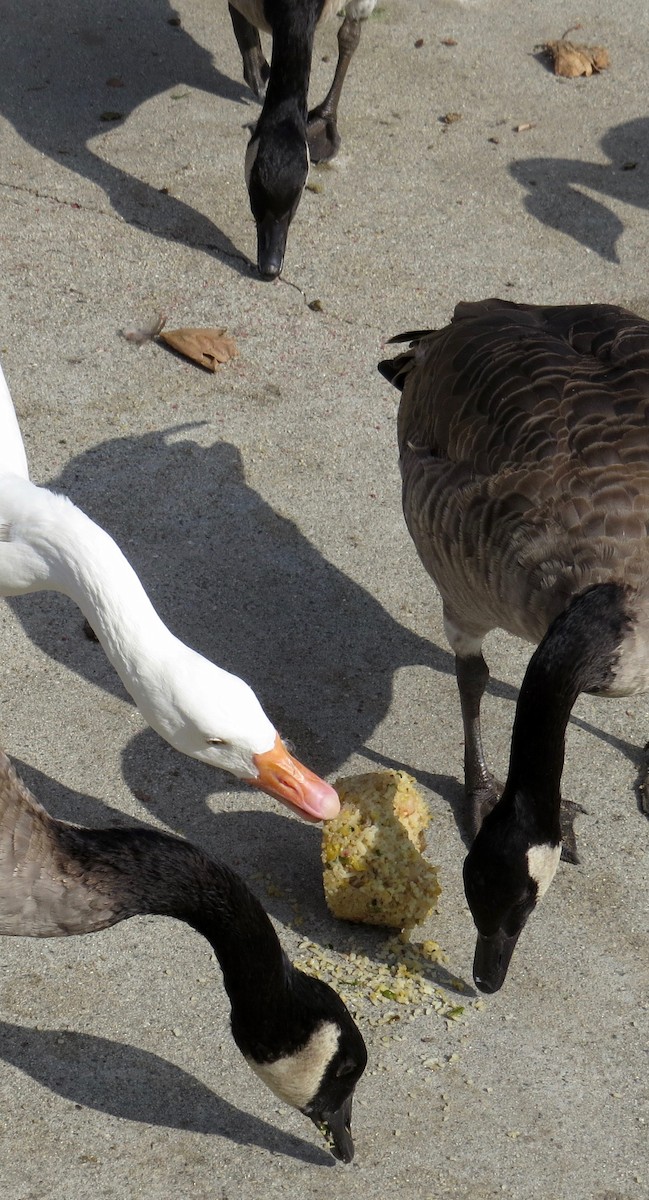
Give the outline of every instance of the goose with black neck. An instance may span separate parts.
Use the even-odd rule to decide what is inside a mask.
[[[251,134],[245,157],[245,173],[251,208],[257,228],[257,266],[262,279],[274,280],[282,271],[289,227],[297,210],[307,180],[309,161],[322,162],[334,157],[340,145],[337,118],[339,101],[347,70],[360,39],[361,26],[374,9],[376,0],[232,0],[229,6],[234,31],[242,55],[244,78],[259,99],[265,96],[262,112]],[[331,87],[322,103],[308,113],[308,95],[315,31],[320,22],[343,8],[345,15],[338,33],[338,59]],[[258,30],[272,33],[272,53],[270,67],[263,56]]]
[[[411,345],[378,368],[402,393],[397,422],[405,520],[423,564],[442,594],[445,633],[454,651],[464,731],[464,777],[469,831],[475,836],[464,867],[465,891],[478,932],[474,969],[476,984],[485,992],[501,988],[520,932],[551,882],[561,856],[577,860],[572,820],[577,807],[561,800],[566,725],[579,692],[610,696],[635,695],[649,688],[649,321],[609,303],[547,306],[520,304],[494,299],[459,304],[446,328],[401,334],[393,340]],[[487,632],[498,627],[539,646],[528,665],[516,709],[507,779],[503,791],[488,768],[482,743],[480,708],[490,674],[481,650]]]
[[[353,1092],[368,1060],[363,1038],[339,996],[325,983],[296,969],[286,957],[267,914],[240,877],[224,864],[212,860],[191,844],[152,828],[90,829],[56,820],[39,805],[16,774],[5,754],[0,751],[0,936],[52,937],[91,934],[138,915],[167,916],[183,921],[207,939],[217,956],[231,1007],[231,1029],[236,1044],[253,1071],[282,1100],[308,1116],[328,1136],[334,1156],[347,1163],[354,1155],[351,1122]]]

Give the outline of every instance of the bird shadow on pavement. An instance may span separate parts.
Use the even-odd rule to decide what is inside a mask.
[[[14,127],[19,135],[42,155],[99,186],[120,218],[152,235],[206,251],[240,274],[250,275],[250,260],[211,219],[195,210],[182,199],[110,163],[102,139],[150,99],[180,86],[195,88],[237,104],[252,102],[252,94],[243,82],[235,82],[216,68],[212,55],[182,27],[178,13],[167,0],[70,0],[62,7],[43,0],[25,0],[3,13],[3,35],[0,45],[0,112]],[[218,141],[215,133],[211,152],[205,155],[205,170],[218,171]],[[38,190],[39,178],[31,177],[28,185]],[[243,174],[244,137],[240,178]]]
[[[606,260],[615,263],[620,262],[617,245],[624,230],[623,221],[606,205],[606,197],[645,210],[649,210],[649,163],[646,153],[646,146],[649,139],[649,118],[637,118],[610,129],[601,140],[601,148],[610,161],[585,161],[581,159],[535,158],[518,160],[510,164],[510,172],[522,187],[526,188],[525,206],[528,212],[543,224],[565,234]],[[596,199],[587,193],[598,193],[602,199]]]
[[[194,1076],[150,1051],[101,1037],[64,1029],[36,1029],[0,1021],[0,1058],[29,1075],[43,1086],[82,1109],[92,1109],[120,1119],[195,1133],[219,1136],[244,1146],[253,1146],[315,1165],[335,1165],[333,1158],[324,1150],[290,1133],[286,1133],[224,1100]],[[68,1126],[74,1122],[74,1113],[68,1110],[65,1118]]]

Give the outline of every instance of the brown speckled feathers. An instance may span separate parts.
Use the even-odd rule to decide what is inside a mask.
[[[480,637],[495,625],[537,642],[571,597],[593,583],[619,581],[637,593],[639,610],[647,601],[649,568],[649,322],[611,305],[535,307],[490,300],[457,305],[452,324],[440,331],[415,335],[410,349],[380,368],[403,391],[398,426],[406,522],[425,566],[438,585],[448,618],[468,635]]]
[[[121,918],[117,898],[107,896],[85,880],[82,865],[64,851],[65,833],[73,828],[54,820],[36,801],[16,774],[5,754],[0,750],[0,934],[43,937],[85,933],[105,928]]]

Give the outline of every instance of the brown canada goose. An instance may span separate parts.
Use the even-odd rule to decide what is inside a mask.
[[[148,723],[177,750],[212,766],[224,769],[293,807],[308,819],[328,819],[340,810],[335,790],[290,755],[249,684],[204,658],[173,635],[155,611],[135,571],[111,537],[66,498],[30,482],[24,447],[9,390],[0,366],[0,595],[18,595],[41,590],[59,590],[78,604],[124,684]]]
[[[405,519],[422,561],[442,593],[446,634],[454,651],[464,727],[466,788],[476,836],[465,863],[465,891],[478,931],[473,977],[484,992],[501,987],[520,931],[555,874],[561,850],[560,791],[566,727],[575,699],[583,691],[614,697],[638,693],[649,686],[649,322],[612,305],[526,306],[493,299],[457,305],[452,323],[444,329],[402,335],[412,344],[406,352],[379,365],[382,373],[402,391],[398,428]],[[480,733],[480,702],[490,674],[480,650],[486,633],[497,626],[538,645],[525,674],[516,709],[508,775],[502,796],[485,762]]]
[[[210,859],[193,845],[154,829],[138,828],[93,830],[54,819],[39,805],[16,774],[5,754],[0,750],[0,935],[50,937],[93,933],[140,914],[170,916],[187,923],[208,939],[218,959],[231,1006],[231,1034],[250,1066],[278,1097],[308,1115],[331,1139],[335,1156],[347,1162],[352,1160],[351,1114],[353,1091],[368,1061],[363,1038],[340,997],[326,984],[294,968],[285,955],[266,913],[242,880],[226,866]]]
[[[246,178],[252,212],[257,226],[258,270],[263,279],[274,279],[281,273],[290,223],[295,214],[307,179],[309,157],[315,163],[335,156],[340,144],[337,123],[338,104],[347,69],[360,40],[361,24],[372,12],[377,0],[232,0],[229,6],[234,32],[242,55],[244,78],[259,99],[266,93],[263,108],[248,145],[246,155]],[[345,16],[338,33],[339,54],[332,85],[324,101],[310,112],[306,111],[315,29],[320,21],[344,9]],[[261,49],[259,29],[273,34],[271,65],[267,64]]]

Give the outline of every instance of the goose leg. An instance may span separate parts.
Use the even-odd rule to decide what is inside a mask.
[[[561,798],[560,820],[562,844],[561,860],[575,865],[580,863],[580,858],[577,849],[576,836],[573,824],[575,817],[586,811],[582,806],[572,801]]]
[[[266,85],[269,77],[270,69],[263,53],[258,30],[230,3],[229,10],[234,32],[242,58],[244,80],[259,100],[263,99],[266,91]]]
[[[643,749],[636,787],[640,810],[649,818],[649,743],[646,743]]]
[[[487,766],[482,743],[480,721],[480,707],[482,698],[489,679],[489,670],[482,654],[464,656],[456,655],[455,661],[464,730],[464,753],[465,789],[468,806],[468,821],[470,831],[475,837],[485,817],[500,799],[501,788]]]
[[[361,20],[345,16],[338,32],[338,59],[331,87],[323,102],[309,113],[307,127],[307,139],[311,161],[316,163],[330,159],[337,153],[340,143],[337,122],[338,103],[349,64],[360,40]]]

